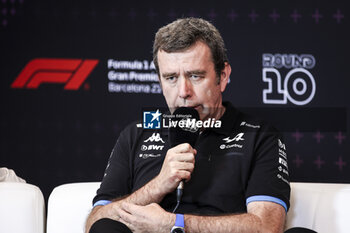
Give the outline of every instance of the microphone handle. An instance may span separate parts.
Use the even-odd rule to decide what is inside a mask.
[[[184,185],[184,181],[182,181],[184,180],[180,181],[179,185],[178,185],[176,194],[177,198],[177,199],[178,204],[181,200],[182,195],[183,193]]]
[[[185,181],[181,180],[177,188],[178,189],[182,189],[183,191],[184,187],[184,182]]]

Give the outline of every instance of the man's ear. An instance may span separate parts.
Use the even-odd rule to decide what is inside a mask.
[[[219,83],[221,91],[222,92],[224,91],[229,80],[229,79],[231,72],[231,67],[229,63],[227,62],[225,62],[225,64],[224,68],[221,72],[220,79],[220,85]]]

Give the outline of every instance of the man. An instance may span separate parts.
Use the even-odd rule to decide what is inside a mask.
[[[155,36],[153,55],[164,97],[171,112],[180,107],[191,107],[197,110],[202,121],[210,118],[221,119],[222,124],[220,128],[203,129],[193,149],[187,142],[171,148],[169,146],[167,130],[150,131],[137,128],[135,124],[128,127],[122,132],[112,152],[104,178],[94,200],[94,207],[87,220],[86,232],[173,232],[282,232],[289,203],[289,186],[285,147],[278,134],[272,127],[239,112],[229,103],[222,101],[222,93],[225,89],[231,72],[223,40],[215,27],[207,21],[196,18],[185,18],[176,21],[160,29]],[[181,180],[186,181],[181,203],[176,213],[171,213],[176,203],[175,191]],[[146,152],[159,156],[149,157],[143,155],[151,143],[159,145],[161,149]]]

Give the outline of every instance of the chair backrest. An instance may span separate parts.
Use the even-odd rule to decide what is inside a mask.
[[[291,183],[291,207],[287,215],[286,229],[294,227],[303,227],[311,229],[319,233],[350,233],[350,184],[337,184],[315,183]]]
[[[13,182],[0,182],[0,232],[13,233],[45,233],[45,204],[44,200],[43,195],[39,188],[33,185],[25,183]]]
[[[59,186],[54,189],[50,195],[48,202],[47,225],[47,233],[83,233],[85,225],[86,218],[90,212],[92,208],[92,198],[96,195],[96,191],[99,187],[100,183],[98,182],[92,182],[88,183],[76,183],[66,184]]]

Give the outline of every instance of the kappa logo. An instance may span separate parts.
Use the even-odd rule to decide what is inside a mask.
[[[98,63],[98,60],[82,59],[57,59],[41,58],[37,58],[30,61],[24,68],[15,80],[11,85],[11,88],[18,88],[37,89],[41,84],[48,83],[54,83],[65,84],[64,89],[67,90],[78,90],[83,83]]]
[[[244,133],[240,133],[238,134],[233,138],[232,139],[229,137],[223,139],[224,142],[225,140],[225,143],[229,143],[234,141],[239,142],[239,141],[243,141],[244,139],[243,137]]]
[[[165,143],[161,137],[160,138],[160,133],[154,133],[147,139],[143,141],[146,142],[160,142]]]

